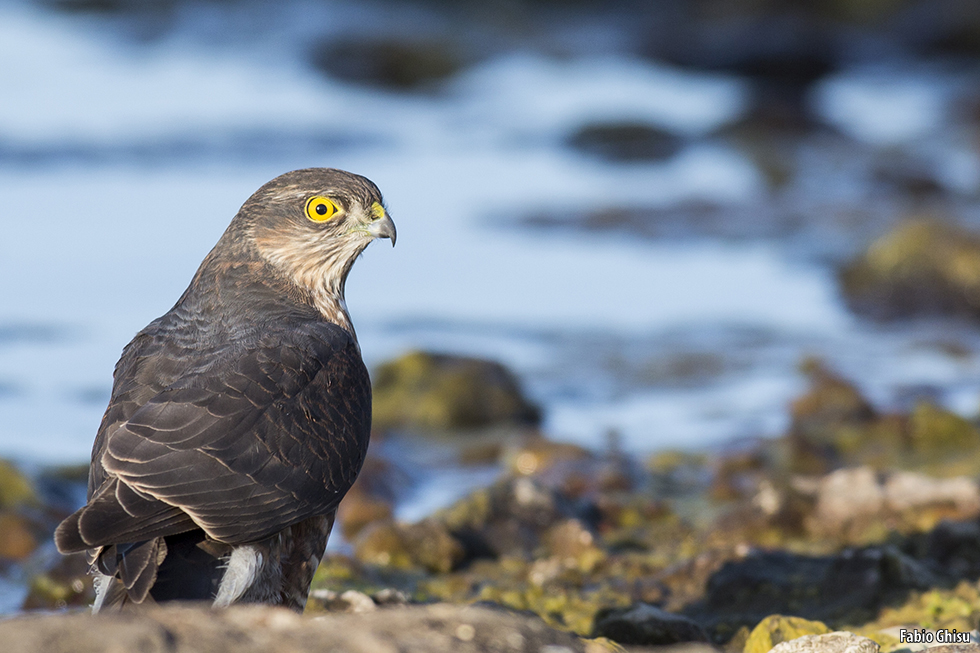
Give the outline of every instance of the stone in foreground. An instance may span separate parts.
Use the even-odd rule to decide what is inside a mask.
[[[384,609],[366,614],[347,614],[308,618],[282,608],[262,606],[238,606],[216,611],[197,606],[172,604],[138,611],[95,615],[81,614],[31,615],[0,622],[0,639],[7,650],[23,653],[86,653],[132,651],[146,653],[281,653],[328,651],[348,653],[475,653],[487,651],[514,652],[588,653],[596,648],[573,635],[550,628],[537,618],[498,609],[441,604]]]

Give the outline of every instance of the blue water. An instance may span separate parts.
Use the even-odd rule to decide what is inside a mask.
[[[512,367],[544,410],[547,434],[598,449],[614,429],[628,450],[640,454],[668,446],[699,447],[735,438],[777,435],[787,426],[787,403],[805,387],[796,367],[803,355],[821,355],[884,406],[897,406],[916,388],[933,388],[939,400],[967,415],[976,413],[980,387],[980,344],[971,328],[941,323],[882,328],[859,321],[842,307],[827,254],[860,248],[874,230],[811,217],[890,205],[869,194],[865,164],[885,148],[926,155],[947,190],[965,202],[980,190],[980,158],[959,137],[951,106],[969,90],[970,78],[920,66],[844,71],[813,90],[815,114],[850,139],[841,147],[803,149],[796,162],[806,170],[777,199],[752,157],[716,134],[746,112],[748,84],[734,77],[685,71],[606,49],[559,59],[530,51],[498,53],[468,68],[436,94],[401,94],[341,82],[313,69],[304,57],[315,23],[337,31],[370,15],[395,31],[401,21],[381,4],[293,2],[267,21],[216,5],[184,5],[161,32],[149,36],[94,17],[59,14],[13,1],[0,9],[0,455],[36,462],[84,461],[109,394],[112,366],[131,335],[171,306],[241,203],[262,183],[288,169],[310,166],[342,167],[370,177],[383,189],[400,234],[396,249],[372,245],[356,265],[348,286],[348,303],[370,366],[417,347],[495,358]],[[695,235],[662,239],[521,226],[529,215],[571,216],[612,206],[668,209],[701,202],[730,211],[746,221],[747,238],[694,229]],[[574,152],[563,141],[570,132],[592,120],[646,121],[685,139],[678,154],[661,162],[609,163]],[[411,516],[447,501],[462,487],[450,468],[401,510]],[[796,241],[751,225],[754,216],[799,210],[811,222]],[[680,355],[711,360],[706,373],[681,379],[664,373]],[[968,354],[952,356],[944,344],[953,339]]]

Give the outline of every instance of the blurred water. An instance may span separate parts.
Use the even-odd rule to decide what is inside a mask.
[[[465,71],[438,94],[401,94],[339,82],[313,70],[302,58],[306,42],[246,23],[259,46],[205,37],[219,10],[208,6],[180,14],[164,39],[127,39],[86,18],[54,14],[23,3],[0,4],[0,297],[0,455],[47,462],[84,461],[108,397],[112,367],[128,338],[173,303],[241,203],[262,183],[288,169],[310,166],[342,167],[370,177],[383,189],[400,233],[397,249],[373,245],[353,269],[347,299],[369,365],[416,347],[493,357],[513,367],[545,411],[548,434],[598,448],[615,429],[629,450],[642,453],[664,446],[698,447],[735,437],[777,435],[786,425],[788,401],[803,388],[795,365],[807,353],[824,356],[886,406],[902,401],[912,387],[936,385],[940,399],[962,412],[974,414],[980,389],[977,337],[968,327],[928,324],[886,329],[860,323],[844,310],[818,241],[794,250],[774,235],[741,239],[712,234],[657,240],[568,229],[544,231],[519,226],[530,214],[575,215],[612,206],[672,207],[701,202],[748,214],[769,203],[767,181],[749,155],[711,134],[744,115],[748,90],[741,79],[682,70],[613,53],[557,59],[527,52],[495,56]],[[976,157],[942,132],[960,77],[892,69],[881,75],[856,70],[828,79],[814,91],[814,110],[860,143],[928,149],[953,190],[975,194],[980,178]],[[644,121],[683,137],[681,152],[662,162],[609,163],[577,153],[563,143],[570,131],[594,120]],[[818,153],[798,189],[799,206],[866,201],[861,178]],[[316,11],[334,11],[335,27],[378,7],[327,2]],[[669,371],[677,352],[697,355],[708,367],[689,378]],[[304,35],[303,3],[288,3],[278,19]],[[970,355],[951,356],[941,344],[956,340]],[[428,507],[452,490],[422,490]]]

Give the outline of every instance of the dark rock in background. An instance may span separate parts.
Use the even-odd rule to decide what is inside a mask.
[[[641,603],[625,608],[618,608],[600,611],[595,618],[594,636],[606,637],[621,644],[651,646],[660,646],[684,642],[708,642],[708,636],[696,622],[683,616],[670,613],[651,605]]]
[[[607,122],[584,125],[567,138],[568,145],[582,152],[608,161],[623,162],[661,161],[672,157],[680,150],[681,141],[677,136],[651,125],[633,122]]]
[[[451,42],[436,39],[418,40],[397,40],[390,38],[380,38],[376,40],[361,36],[354,38],[330,38],[315,47],[311,55],[312,64],[319,70],[337,79],[400,91],[431,90],[460,71],[464,64],[464,59]]]
[[[879,609],[890,601],[913,590],[928,589],[943,580],[922,563],[890,547],[872,548],[845,551],[835,556],[800,556],[781,551],[755,553],[740,561],[728,563],[713,575],[707,586],[705,600],[689,607],[685,613],[703,623],[713,626],[723,622],[729,627],[743,625],[752,626],[768,615],[787,613],[826,622],[860,623],[873,619]]]

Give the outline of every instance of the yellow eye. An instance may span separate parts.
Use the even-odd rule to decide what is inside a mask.
[[[337,204],[329,198],[321,196],[314,196],[309,199],[306,204],[306,214],[309,219],[315,222],[323,222],[328,220],[336,214],[339,210]]]

